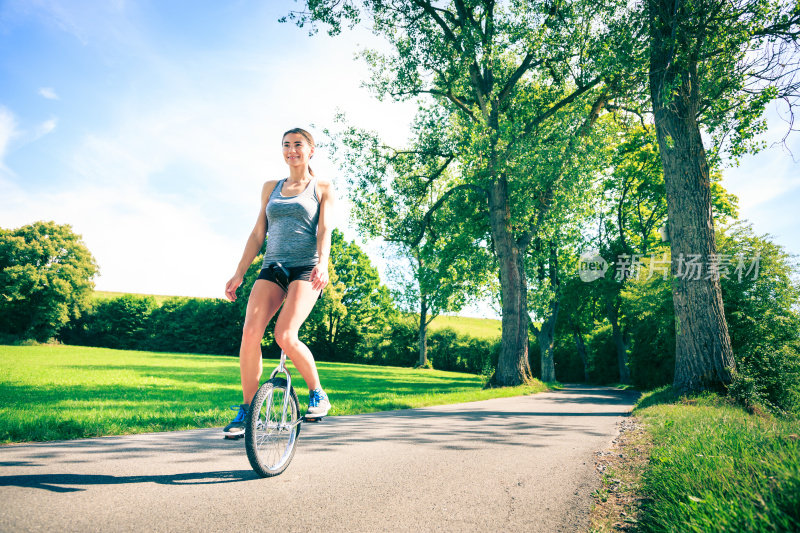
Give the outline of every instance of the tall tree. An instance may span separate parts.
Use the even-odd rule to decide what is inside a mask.
[[[370,238],[378,238],[388,243],[387,255],[395,260],[398,271],[389,274],[400,290],[395,299],[408,311],[418,314],[419,366],[427,365],[427,327],[441,312],[459,312],[468,301],[484,292],[492,266],[492,257],[485,247],[475,246],[474,240],[486,234],[482,227],[475,236],[475,228],[463,223],[464,214],[481,210],[480,206],[463,204],[463,199],[456,199],[432,213],[426,230],[420,236],[423,220],[443,188],[453,180],[452,172],[433,158],[418,156],[448,149],[436,130],[438,115],[429,111],[418,116],[414,126],[416,143],[408,150],[394,150],[382,144],[378,133],[347,126],[343,115],[336,120],[343,125],[342,131],[328,132],[332,138],[333,154],[349,181],[349,196],[353,203],[354,219],[362,234]],[[423,179],[437,182],[424,184]]]
[[[375,71],[369,84],[379,96],[401,99],[429,96],[447,119],[445,149],[416,154],[422,167],[453,167],[453,180],[442,189],[418,226],[417,240],[422,240],[438,208],[454,199],[465,198],[485,206],[480,224],[488,225],[487,243],[498,262],[502,312],[501,352],[492,384],[504,386],[520,384],[532,377],[528,357],[528,275],[525,270],[526,253],[556,200],[570,201],[560,194],[565,184],[583,175],[574,169],[578,157],[583,155],[584,140],[603,110],[628,81],[614,71],[612,58],[623,50],[610,28],[618,2],[509,2],[455,0],[445,4],[425,0],[397,1],[307,0],[307,11],[290,14],[300,25],[317,22],[328,23],[331,35],[340,32],[343,22],[357,23],[363,16],[371,16],[373,32],[388,38],[394,51],[384,54],[372,50],[363,54]],[[418,173],[418,190],[423,191],[447,173]]]
[[[83,242],[81,236],[74,233],[70,225],[60,225],[53,222],[37,222],[12,230],[0,229],[0,308],[0,332],[22,338],[31,338],[42,341],[53,337],[71,319],[80,317],[89,304],[89,298],[94,287],[93,278],[98,270],[95,260]]]
[[[713,163],[726,150],[735,157],[754,147],[753,136],[764,124],[760,120],[766,103],[779,96],[794,106],[800,93],[799,65],[800,3],[786,0],[647,0],[645,4],[650,38],[650,63],[649,84],[667,194],[669,229],[675,281],[673,292],[676,322],[676,366],[673,388],[680,393],[709,389],[722,389],[730,382],[734,361],[728,330],[724,315],[720,282],[712,276],[685,276],[682,268],[687,260],[709,265],[716,254],[711,198],[710,165],[701,135],[701,126],[705,126],[717,142],[711,154]]]

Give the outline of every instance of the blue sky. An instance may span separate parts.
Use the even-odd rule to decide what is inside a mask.
[[[130,292],[220,297],[238,261],[258,211],[261,183],[286,175],[280,151],[280,133],[293,126],[307,127],[320,138],[321,128],[330,125],[338,108],[355,124],[380,131],[389,143],[402,144],[415,107],[410,103],[377,102],[359,83],[369,75],[365,65],[353,59],[355,50],[376,42],[367,31],[346,32],[334,39],[276,21],[295,5],[291,2],[85,1],[0,0],[0,227],[11,228],[42,219],[71,224],[82,236],[100,265],[97,289]],[[755,157],[745,158],[739,168],[726,170],[724,185],[739,197],[742,217],[753,221],[758,232],[769,232],[792,253],[800,253],[797,207],[800,203],[800,166],[780,147],[771,147]],[[322,148],[315,157],[315,172],[343,184]],[[786,127],[772,108],[767,143],[781,138]],[[336,224],[351,238],[346,202],[342,202]],[[789,139],[796,159],[800,161],[800,134]],[[369,253],[380,263],[376,246],[368,246]]]

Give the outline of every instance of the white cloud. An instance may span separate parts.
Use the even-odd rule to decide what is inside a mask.
[[[52,132],[56,127],[58,122],[57,118],[52,118],[39,125],[34,134],[34,139],[38,139]]]
[[[46,99],[53,100],[59,100],[59,97],[53,88],[44,87],[39,89],[38,93]]]

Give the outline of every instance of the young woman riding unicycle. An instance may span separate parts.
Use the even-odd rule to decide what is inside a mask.
[[[235,274],[226,284],[225,293],[230,302],[237,300],[236,290],[242,283],[247,269],[261,249],[267,235],[267,246],[261,271],[250,292],[239,354],[243,402],[237,408],[237,416],[224,429],[225,436],[231,438],[243,437],[249,406],[259,386],[262,369],[261,341],[268,323],[281,308],[274,330],[275,341],[288,356],[309,387],[309,404],[306,417],[318,419],[326,415],[331,407],[328,398],[322,388],[312,353],[298,337],[298,332],[329,280],[328,269],[332,227],[331,223],[335,192],[329,181],[316,178],[308,164],[316,148],[312,136],[306,130],[295,128],[284,133],[282,141],[284,159],[289,167],[289,177],[279,180],[267,181],[262,188],[260,211],[254,228],[249,237]]]

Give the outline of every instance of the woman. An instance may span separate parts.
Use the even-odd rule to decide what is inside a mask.
[[[268,231],[267,247],[261,271],[250,292],[240,350],[240,370],[243,393],[243,401],[234,420],[223,430],[227,437],[243,436],[246,413],[258,387],[262,371],[261,342],[266,326],[277,311],[283,305],[274,330],[276,342],[289,357],[309,387],[309,405],[307,414],[319,417],[326,415],[330,408],[327,396],[322,389],[312,352],[298,338],[298,332],[329,280],[328,267],[331,239],[334,192],[329,181],[316,179],[309,165],[315,146],[311,133],[296,127],[283,134],[283,157],[289,168],[289,178],[266,182],[262,189],[260,212],[234,276],[227,282],[225,292],[230,301],[237,300],[236,290],[242,283],[247,269],[260,250]]]

